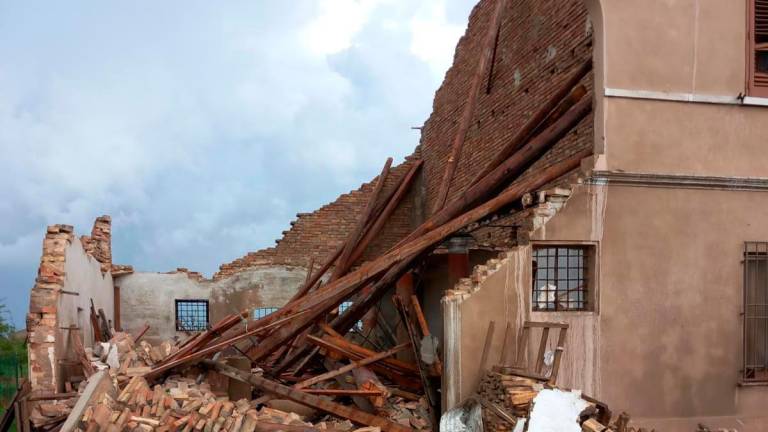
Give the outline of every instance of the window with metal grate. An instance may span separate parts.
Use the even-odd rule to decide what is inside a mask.
[[[532,271],[533,286],[532,309],[536,311],[583,311],[590,310],[591,303],[588,296],[589,264],[591,259],[590,246],[570,245],[564,246],[535,246],[533,250]]]
[[[743,382],[768,382],[768,242],[746,242],[744,250],[743,281],[743,371]]]
[[[176,299],[175,305],[176,331],[204,331],[208,329],[209,319],[208,300],[200,300]]]

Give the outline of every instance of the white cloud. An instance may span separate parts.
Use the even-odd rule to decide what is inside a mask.
[[[375,8],[388,0],[320,0],[318,6],[318,15],[310,23],[303,33],[304,41],[312,53],[322,56],[336,54],[352,46],[352,42],[357,33],[367,24]]]
[[[412,34],[411,52],[417,57],[429,65],[434,77],[441,80],[447,68],[452,64],[455,47],[455,43],[464,32],[466,26],[465,23],[453,23],[448,20],[447,11],[447,0],[425,0],[420,3],[418,11],[409,23]],[[450,40],[454,43],[446,43]]]

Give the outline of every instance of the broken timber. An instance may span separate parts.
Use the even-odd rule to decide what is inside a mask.
[[[381,417],[329,401],[320,397],[276,383],[265,378],[243,372],[234,368],[212,360],[204,360],[204,364],[214,368],[224,375],[234,379],[242,381],[252,385],[260,390],[280,396],[309,407],[323,411],[340,417],[349,419],[360,424],[377,427],[386,432],[401,432],[412,431],[412,429],[390,421]]]

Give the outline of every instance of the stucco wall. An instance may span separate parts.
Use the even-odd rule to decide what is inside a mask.
[[[726,417],[728,427],[738,427],[738,421],[748,422],[750,417],[763,415],[768,387],[738,388],[742,349],[742,261],[743,241],[768,241],[768,225],[761,222],[768,207],[768,194],[761,192],[648,188],[610,186],[606,210],[605,230],[602,246],[601,316],[600,337],[601,396],[615,410],[629,409],[636,418],[689,418],[687,422],[678,420],[650,423],[664,430],[691,430],[700,417]],[[681,423],[678,429],[671,425]]]
[[[658,91],[737,95],[745,90],[746,50],[746,0],[644,0],[640,2],[621,0],[601,0],[603,11],[605,54],[605,87]]]
[[[95,340],[90,319],[90,306],[92,300],[97,311],[103,309],[108,320],[114,321],[114,295],[113,282],[110,273],[101,273],[101,263],[86,253],[79,239],[76,236],[66,250],[65,276],[63,290],[80,294],[78,295],[63,294],[59,296],[58,305],[58,327],[56,348],[57,360],[76,360],[72,346],[72,341],[68,330],[62,329],[72,326],[78,327],[85,346],[92,346]],[[67,363],[58,365],[62,371],[67,368]],[[74,369],[79,371],[79,366]],[[67,375],[63,372],[62,377]]]
[[[175,299],[204,299],[209,300],[210,323],[214,323],[226,316],[247,309],[262,307],[279,307],[286,303],[305,281],[306,269],[299,267],[277,266],[261,266],[242,271],[232,276],[214,281],[191,278],[184,273],[136,273],[118,277],[115,283],[120,287],[121,321],[124,331],[135,332],[147,323],[151,326],[146,337],[152,341],[160,341],[170,339],[175,336],[186,337],[185,332],[177,332],[175,328]]]
[[[764,107],[756,107],[613,98],[606,98],[606,119],[607,169],[632,172],[747,177],[764,177],[768,171],[768,154],[765,150],[765,141],[768,134],[768,110]]]

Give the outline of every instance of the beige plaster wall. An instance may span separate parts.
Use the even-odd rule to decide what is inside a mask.
[[[609,186],[602,245],[599,345],[600,353],[600,396],[614,411],[629,410],[641,424],[654,425],[664,431],[691,430],[703,419],[743,430],[755,430],[738,425],[758,422],[754,417],[764,416],[768,388],[738,388],[741,367],[742,253],[744,240],[768,240],[768,225],[761,223],[762,215],[768,212],[768,193],[713,190],[694,190]]]
[[[70,331],[62,329],[73,325],[78,328],[85,347],[92,346],[94,342],[93,330],[90,321],[90,301],[93,300],[96,310],[103,309],[108,319],[114,320],[114,296],[113,281],[110,273],[101,274],[101,264],[85,252],[78,237],[74,237],[71,243],[67,246],[65,254],[66,258],[65,265],[66,275],[64,281],[63,290],[78,293],[78,295],[60,294],[58,298],[57,314],[58,324],[56,339],[56,352],[57,368],[60,372],[57,377],[66,378],[68,365],[62,362],[76,360],[73,351]],[[64,382],[59,378],[60,390]],[[72,369],[79,370],[79,366]]]
[[[768,110],[764,107],[757,107],[613,98],[605,98],[606,112],[607,169],[632,172],[718,176],[753,177],[768,177],[768,154],[765,150],[766,140],[768,136]]]
[[[746,0],[601,0],[602,7],[605,43],[605,87],[670,92],[736,95],[745,91],[746,51]]]
[[[213,281],[190,278],[184,273],[155,273],[139,272],[118,277],[115,283],[120,286],[121,322],[124,331],[136,332],[147,323],[151,326],[146,336],[149,341],[159,342],[177,336],[185,338],[187,333],[175,331],[175,299],[204,299],[209,301],[209,315],[210,323],[214,323],[229,315],[247,309],[251,310],[258,307],[279,307],[285,304],[304,282],[306,277],[306,269],[301,267],[279,266],[262,266],[240,272],[230,277]]]

